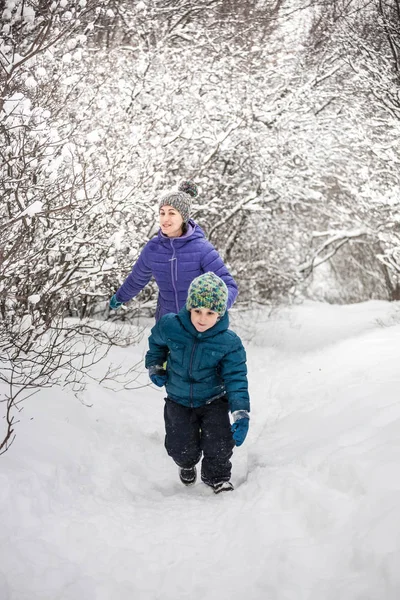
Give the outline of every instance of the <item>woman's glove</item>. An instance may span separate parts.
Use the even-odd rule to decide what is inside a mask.
[[[234,421],[231,427],[231,429],[236,446],[240,446],[244,441],[247,435],[249,427],[249,415],[248,411],[244,410],[239,410],[232,413],[232,416]]]
[[[123,303],[118,301],[116,297],[116,294],[114,294],[111,299],[109,303],[109,308],[113,310],[117,310]]]
[[[165,384],[167,380],[166,370],[161,366],[157,365],[156,365],[148,367],[149,376],[151,380],[155,385],[159,387],[163,387]]]

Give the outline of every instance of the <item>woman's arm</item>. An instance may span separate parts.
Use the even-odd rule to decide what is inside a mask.
[[[117,291],[115,295],[117,301],[123,303],[129,301],[139,293],[151,279],[152,275],[152,271],[149,265],[148,260],[149,246],[146,244],[133,267],[131,272],[125,280],[121,287]]]

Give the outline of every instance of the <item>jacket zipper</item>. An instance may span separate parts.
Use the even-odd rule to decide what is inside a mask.
[[[192,367],[194,354],[197,346],[197,342],[194,342],[191,353],[189,368],[189,376],[191,379],[192,375]],[[190,405],[192,409],[193,407],[193,384],[191,381],[190,386]]]
[[[171,279],[174,292],[176,308],[176,313],[180,312],[179,311],[178,295],[175,283],[177,279],[177,259],[175,255],[175,250],[173,242],[175,240],[171,239],[170,241],[173,254],[171,260],[170,258],[171,268]]]

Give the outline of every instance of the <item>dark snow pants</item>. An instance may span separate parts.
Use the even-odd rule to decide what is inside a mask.
[[[164,416],[166,432],[165,447],[168,453],[180,467],[185,468],[191,467],[198,463],[203,453],[201,469],[201,477],[203,481],[209,484],[230,480],[232,466],[230,460],[233,452],[234,442],[232,437],[227,398],[219,398],[208,404],[198,408],[189,408],[179,404],[167,398],[165,402]]]

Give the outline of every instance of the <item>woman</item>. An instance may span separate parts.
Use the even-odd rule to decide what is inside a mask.
[[[200,226],[190,219],[191,201],[198,194],[197,185],[190,181],[183,181],[176,192],[169,193],[162,198],[159,205],[160,228],[157,235],[145,245],[130,274],[110,301],[110,308],[115,310],[138,294],[153,276],[158,286],[159,292],[155,317],[157,322],[163,315],[170,313],[178,313],[185,304],[190,283],[198,276],[209,271],[213,272],[224,281],[228,289],[228,309],[233,305],[238,293],[237,285],[214,246],[207,240]]]

